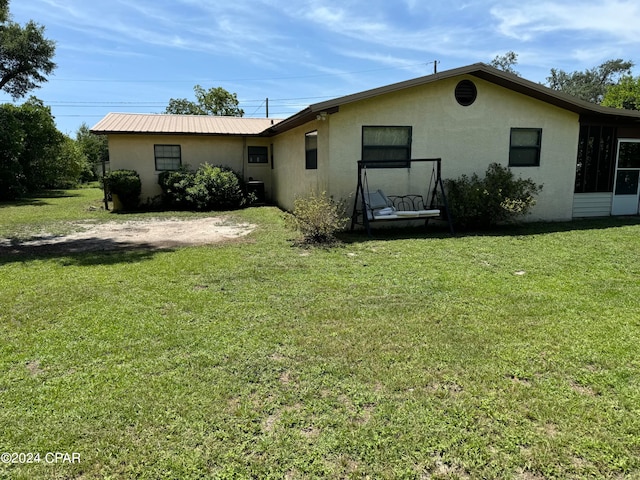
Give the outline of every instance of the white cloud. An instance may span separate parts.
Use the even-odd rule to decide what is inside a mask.
[[[640,21],[640,4],[635,0],[605,0],[593,1],[567,2],[561,3],[545,1],[540,3],[521,3],[504,6],[498,5],[490,9],[491,14],[498,20],[498,31],[508,37],[523,41],[531,41],[543,34],[551,32],[572,31],[577,32],[582,35],[598,33],[606,35],[623,42],[638,42],[638,25]]]

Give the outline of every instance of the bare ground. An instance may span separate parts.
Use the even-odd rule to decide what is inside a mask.
[[[101,251],[128,248],[144,248],[157,249],[218,243],[239,239],[254,230],[255,225],[233,222],[223,216],[193,219],[159,219],[137,220],[96,224],[86,223],[74,223],[70,225],[71,230],[79,230],[67,235],[52,235],[43,233],[26,240],[0,239],[0,253],[75,253],[89,251]]]

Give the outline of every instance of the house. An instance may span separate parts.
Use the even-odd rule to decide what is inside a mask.
[[[530,219],[539,220],[567,220],[576,217],[639,214],[640,142],[640,112],[608,108],[586,102],[480,63],[313,104],[285,120],[164,115],[109,114],[90,130],[94,133],[108,135],[111,169],[128,168],[138,171],[143,183],[143,199],[160,194],[156,179],[161,171],[187,165],[193,168],[204,162],[226,165],[241,173],[245,178],[263,182],[268,199],[286,209],[291,209],[295,198],[312,190],[325,191],[337,198],[351,198],[357,188],[357,160],[376,158],[385,159],[442,158],[442,177],[450,178],[484,172],[491,162],[509,165],[514,173],[544,185]],[[372,188],[382,188],[389,194],[416,193],[429,181],[430,172],[412,166],[408,168],[371,171],[367,179]]]

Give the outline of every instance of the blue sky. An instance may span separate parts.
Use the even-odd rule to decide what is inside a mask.
[[[518,71],[527,79],[543,83],[552,67],[572,71],[594,67],[613,57],[640,62],[640,3],[636,0],[542,0],[533,3],[520,0],[289,0],[33,0],[12,0],[9,7],[14,20],[22,24],[31,19],[46,27],[46,36],[57,43],[55,60],[59,67],[42,88],[31,92],[51,107],[60,130],[73,136],[83,121],[92,127],[108,112],[162,113],[170,98],[194,98],[192,86],[221,87],[237,94],[246,116],[265,116],[264,98],[269,98],[270,117],[285,118],[312,103],[432,73],[436,59],[440,71],[480,62],[489,63],[494,57],[511,50],[518,54]],[[0,92],[0,102],[12,102],[9,96]]]

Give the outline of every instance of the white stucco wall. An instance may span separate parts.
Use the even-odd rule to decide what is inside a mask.
[[[293,203],[298,196],[302,196],[310,192],[316,192],[329,191],[329,145],[330,139],[329,120],[310,122],[301,127],[296,128],[279,135],[273,139],[274,151],[273,192],[273,199],[276,204],[287,210],[293,209]],[[313,131],[318,130],[318,169],[306,169],[305,154],[305,134]]]
[[[545,185],[530,219],[566,220],[572,217],[573,190],[579,126],[578,115],[470,76],[445,80],[355,103],[341,106],[339,112],[329,116],[330,134],[330,191],[337,196],[347,197],[355,192],[357,177],[357,161],[361,156],[361,144],[362,126],[413,126],[412,158],[442,157],[443,178],[455,178],[462,174],[483,173],[492,161],[508,166],[511,127],[542,128],[542,144],[540,166],[512,168],[513,173]],[[430,173],[415,165],[409,170],[368,170],[369,188],[382,188],[387,194],[419,193],[420,184],[428,183]],[[458,104],[454,96],[454,88],[462,78],[468,78],[474,82],[478,91],[477,100],[466,108]]]
[[[443,178],[455,178],[462,174],[483,173],[491,162],[508,165],[511,128],[542,128],[541,166],[511,168],[516,174],[531,179],[544,186],[530,219],[567,220],[572,218],[575,167],[579,128],[579,115],[471,76],[460,76],[341,106],[338,112],[270,138],[258,137],[151,135],[109,135],[111,169],[128,168],[137,170],[143,182],[142,201],[146,201],[160,194],[154,162],[154,144],[181,145],[182,163],[194,169],[203,162],[230,167],[243,174],[244,178],[264,181],[268,197],[284,209],[292,209],[296,197],[312,191],[326,191],[335,197],[353,200],[357,182],[357,160],[361,159],[362,126],[412,126],[412,158],[442,157]],[[382,188],[388,195],[412,193],[426,194],[431,171],[431,164],[414,164],[411,169],[370,170],[368,176],[370,189]],[[475,83],[478,93],[476,101],[466,108],[458,104],[454,96],[455,85],[465,77]],[[307,170],[305,166],[305,133],[318,130],[318,168]],[[247,164],[247,146],[270,146],[274,164]]]
[[[142,184],[141,202],[148,202],[161,193],[158,183],[158,176],[161,172],[155,170],[154,144],[181,145],[182,165],[194,170],[200,165],[207,162],[213,165],[224,165],[243,175],[246,181],[251,178],[265,182],[265,188],[269,197],[271,188],[271,164],[247,164],[247,146],[270,146],[271,139],[252,137],[165,135],[108,135],[110,163],[111,170],[122,169],[133,169],[139,173]]]

